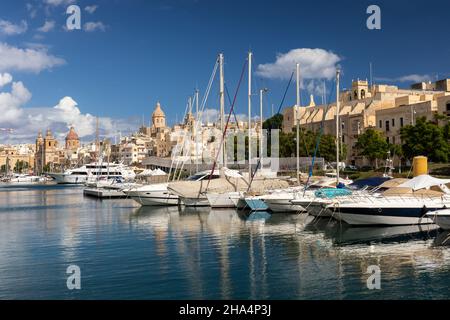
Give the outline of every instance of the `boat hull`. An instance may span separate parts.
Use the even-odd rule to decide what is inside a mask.
[[[232,201],[228,193],[224,193],[220,194],[216,193],[207,193],[207,197],[209,204],[212,208],[234,208],[236,207],[235,202]]]
[[[291,203],[291,199],[275,199],[271,198],[273,199],[264,199],[264,201],[272,212],[277,213],[281,213],[294,212],[296,213],[301,212],[305,212],[306,210],[300,205],[295,205]]]
[[[337,214],[336,214],[331,210],[327,208],[328,202],[313,200],[307,200],[301,201],[297,200],[293,200],[292,203],[296,205],[298,205],[304,208],[311,216],[329,218],[334,217],[339,220],[339,218]]]
[[[450,230],[450,210],[444,210],[442,211],[436,211],[435,213],[431,213],[427,214],[428,218],[432,219],[434,223],[438,225],[441,229],[448,230]]]
[[[206,197],[192,198],[180,197],[181,202],[187,207],[209,207],[210,205],[208,200]]]
[[[143,206],[175,206],[179,204],[179,200],[178,197],[170,195],[171,196],[162,196],[160,197],[156,195],[151,195],[153,196],[132,196],[131,198]]]
[[[116,189],[96,188],[87,188],[83,190],[84,195],[97,198],[104,199],[121,198],[125,198],[126,194],[125,193],[121,191]]]
[[[344,208],[340,207],[339,212],[340,218],[349,225],[409,225],[430,224],[434,223],[433,220],[426,216],[426,213],[432,211],[439,210],[438,208],[430,209],[425,207],[419,208],[410,208],[406,207],[398,208]]]
[[[269,208],[267,204],[262,200],[258,198],[254,198],[251,197],[247,198],[240,198],[238,202],[237,207],[239,210],[248,210],[254,212],[265,211],[269,211]]]
[[[89,181],[88,180],[88,176],[86,175],[74,175],[60,174],[50,173],[52,174],[48,174],[59,184],[84,184]]]

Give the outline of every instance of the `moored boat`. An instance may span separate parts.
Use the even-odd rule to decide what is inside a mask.
[[[437,179],[428,175],[421,175],[386,191],[380,194],[357,195],[338,200],[328,207],[330,209],[332,205],[336,209],[340,219],[351,225],[399,225],[430,224],[434,223],[433,219],[427,214],[436,211],[450,207],[450,193],[446,185],[450,180]]]
[[[427,217],[433,220],[433,222],[439,226],[441,228],[445,230],[450,230],[450,209],[442,209],[444,210],[439,210],[429,213],[427,213]]]

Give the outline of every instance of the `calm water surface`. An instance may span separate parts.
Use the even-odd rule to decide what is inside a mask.
[[[232,210],[180,210],[176,208],[140,208],[131,199],[100,201],[84,197],[81,188],[73,187],[48,186],[27,188],[0,188],[0,299],[385,299],[450,298],[450,251],[445,245],[449,235],[432,227],[348,228],[326,221],[312,222],[306,216],[286,215],[241,215]],[[382,274],[382,289],[378,291],[367,290],[367,268],[370,264],[380,266]],[[78,265],[81,269],[81,291],[69,291],[66,285],[68,265]]]

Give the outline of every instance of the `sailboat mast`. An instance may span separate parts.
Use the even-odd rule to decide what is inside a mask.
[[[223,134],[225,130],[224,121],[225,113],[224,108],[225,110],[224,81],[224,55],[221,53],[219,56],[219,60],[220,80],[220,122],[222,134]],[[226,156],[225,149],[226,151],[225,141],[226,139],[223,140],[221,153],[222,151],[222,163],[225,168],[226,166]]]
[[[251,159],[251,101],[252,79],[252,56],[253,56],[252,52],[249,52],[248,55],[248,156],[249,182],[251,179],[252,172]]]
[[[263,168],[263,94],[265,90],[266,89],[261,89],[260,92],[260,134],[259,153],[260,161],[260,165],[261,171]]]
[[[340,170],[339,165],[340,147],[339,143],[340,131],[339,119],[340,107],[340,96],[339,98],[340,92],[340,72],[339,68],[336,72],[336,172],[337,184],[339,184],[340,179],[339,174]]]
[[[199,144],[198,140],[199,132],[201,133],[202,132],[201,121],[199,118],[199,113],[198,108],[199,110],[199,91],[200,90],[196,89],[196,114],[195,118],[199,123],[196,124],[197,129],[196,136],[196,149],[195,147],[196,153],[196,172],[199,172],[199,164],[198,155],[199,151],[198,144]]]
[[[300,107],[300,65],[298,62],[296,65],[296,105],[295,110],[296,132],[296,145],[297,167],[297,181],[300,185],[300,151],[299,147],[300,133],[299,109]]]
[[[99,132],[99,120],[97,115],[96,120],[96,141],[97,161],[99,161],[100,155],[100,149]]]

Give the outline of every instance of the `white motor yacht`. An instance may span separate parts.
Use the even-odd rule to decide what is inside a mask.
[[[91,182],[96,182],[102,178],[106,178],[110,179],[115,178],[122,178],[127,181],[134,179],[136,175],[133,170],[122,164],[104,163],[94,163],[74,169],[67,170],[63,173],[49,173],[50,176],[55,179],[58,184],[83,184]]]
[[[450,191],[446,185],[450,180],[439,179],[426,175],[421,175],[386,191],[380,194],[355,195],[336,200],[333,204],[329,206],[335,208],[340,219],[351,225],[399,225],[430,224],[434,222],[432,218],[433,212],[449,208],[450,206]]]

